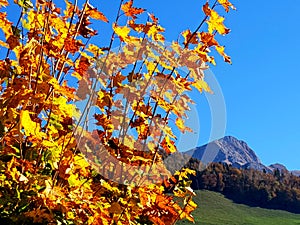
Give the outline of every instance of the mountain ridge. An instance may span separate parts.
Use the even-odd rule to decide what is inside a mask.
[[[271,173],[278,169],[281,172],[290,172],[296,176],[300,176],[300,171],[296,170],[292,171],[288,171],[288,170],[283,164],[277,163],[272,164],[268,166],[264,165],[256,154],[254,150],[250,148],[246,142],[235,137],[231,136],[224,136],[224,137],[213,141],[201,146],[197,147],[186,152],[185,153],[196,159],[200,160],[205,164],[212,162],[217,162],[226,163],[240,169],[253,169],[266,172]]]

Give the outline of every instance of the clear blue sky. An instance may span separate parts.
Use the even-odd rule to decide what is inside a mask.
[[[284,164],[290,169],[300,169],[300,97],[299,86],[300,82],[299,61],[300,43],[299,39],[300,33],[300,5],[298,0],[272,1],[257,1],[234,0],[232,3],[237,7],[237,11],[233,11],[227,15],[223,13],[226,17],[225,24],[233,31],[225,37],[217,37],[220,43],[226,45],[226,51],[232,58],[233,64],[229,65],[222,62],[221,57],[217,58],[217,67],[211,67],[222,89],[226,105],[227,117],[226,135],[232,135],[247,142],[266,165],[277,162]],[[161,25],[166,28],[165,36],[168,42],[177,39],[180,32],[188,28],[192,30],[196,28],[203,17],[201,8],[205,1],[197,0],[187,0],[183,1],[175,0],[153,0],[149,1],[135,0],[135,5],[145,8],[156,15],[160,20]],[[210,128],[209,122],[210,118],[207,103],[199,97],[203,104],[199,106],[200,110],[201,130],[201,136],[198,144],[204,144],[208,139]],[[92,5],[96,6],[108,16],[109,20],[113,22],[116,12],[116,7],[112,8],[118,4],[119,0],[91,0]],[[102,45],[106,45],[111,33],[109,28],[111,24],[96,23],[100,35],[97,41]],[[10,14],[11,20],[16,14]]]

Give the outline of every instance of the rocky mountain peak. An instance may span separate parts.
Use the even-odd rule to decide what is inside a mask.
[[[282,172],[288,172],[287,168],[283,165],[278,163],[267,166],[263,165],[258,157],[255,153],[247,144],[247,143],[232,136],[226,136],[220,139],[215,140],[207,144],[188,151],[185,153],[199,160],[204,164],[208,164],[211,162],[218,162],[230,164],[234,167],[242,169],[253,169],[269,173],[273,173],[277,168]],[[296,176],[300,176],[300,171],[290,171]]]
[[[187,152],[189,154],[193,157],[205,162],[205,163],[214,162],[222,162],[230,164],[237,164],[242,166],[248,163],[256,163],[260,164],[261,163],[259,159],[253,150],[243,141],[239,140],[234,137],[230,136],[226,136],[222,138],[211,142],[205,145],[201,146]]]

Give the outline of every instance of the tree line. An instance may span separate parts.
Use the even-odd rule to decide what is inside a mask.
[[[196,170],[196,176],[191,175],[192,184],[192,188],[197,190],[202,189],[218,192],[223,194],[228,198],[238,203],[246,204],[250,206],[284,210],[295,213],[300,213],[300,177],[293,175],[287,171],[276,169],[272,173],[268,173],[265,171],[259,171],[252,169],[239,169],[225,163],[211,163],[205,169],[204,166],[199,160],[193,158],[188,162],[187,167]]]

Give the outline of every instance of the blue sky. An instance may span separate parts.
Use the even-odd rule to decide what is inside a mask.
[[[231,29],[231,33],[225,37],[218,37],[219,42],[226,46],[226,52],[232,57],[233,65],[224,64],[221,57],[217,57],[217,66],[211,68],[222,90],[225,101],[227,116],[227,121],[225,134],[234,136],[247,142],[266,165],[277,162],[284,164],[290,169],[300,169],[299,161],[300,151],[300,97],[299,86],[300,82],[299,61],[300,44],[299,40],[300,32],[300,4],[297,0],[275,1],[262,1],[254,0],[250,1],[236,0],[232,2],[238,10],[221,14],[226,16],[225,25]],[[135,5],[144,8],[153,13],[158,17],[162,26],[166,28],[165,36],[167,41],[175,40],[182,31],[188,28],[192,30],[196,28],[203,17],[201,8],[205,1],[195,0],[180,1],[176,0],[153,0],[149,1],[135,0]],[[207,142],[210,132],[210,113],[206,98],[195,96],[196,100],[200,103],[198,107],[200,120],[200,136],[199,145]],[[112,22],[116,13],[118,1],[114,0],[105,1],[91,0],[92,5],[96,6],[107,15]],[[101,45],[106,45],[111,33],[110,30],[111,24],[96,23],[100,36],[95,40]],[[10,20],[14,19],[15,14],[10,14]]]

